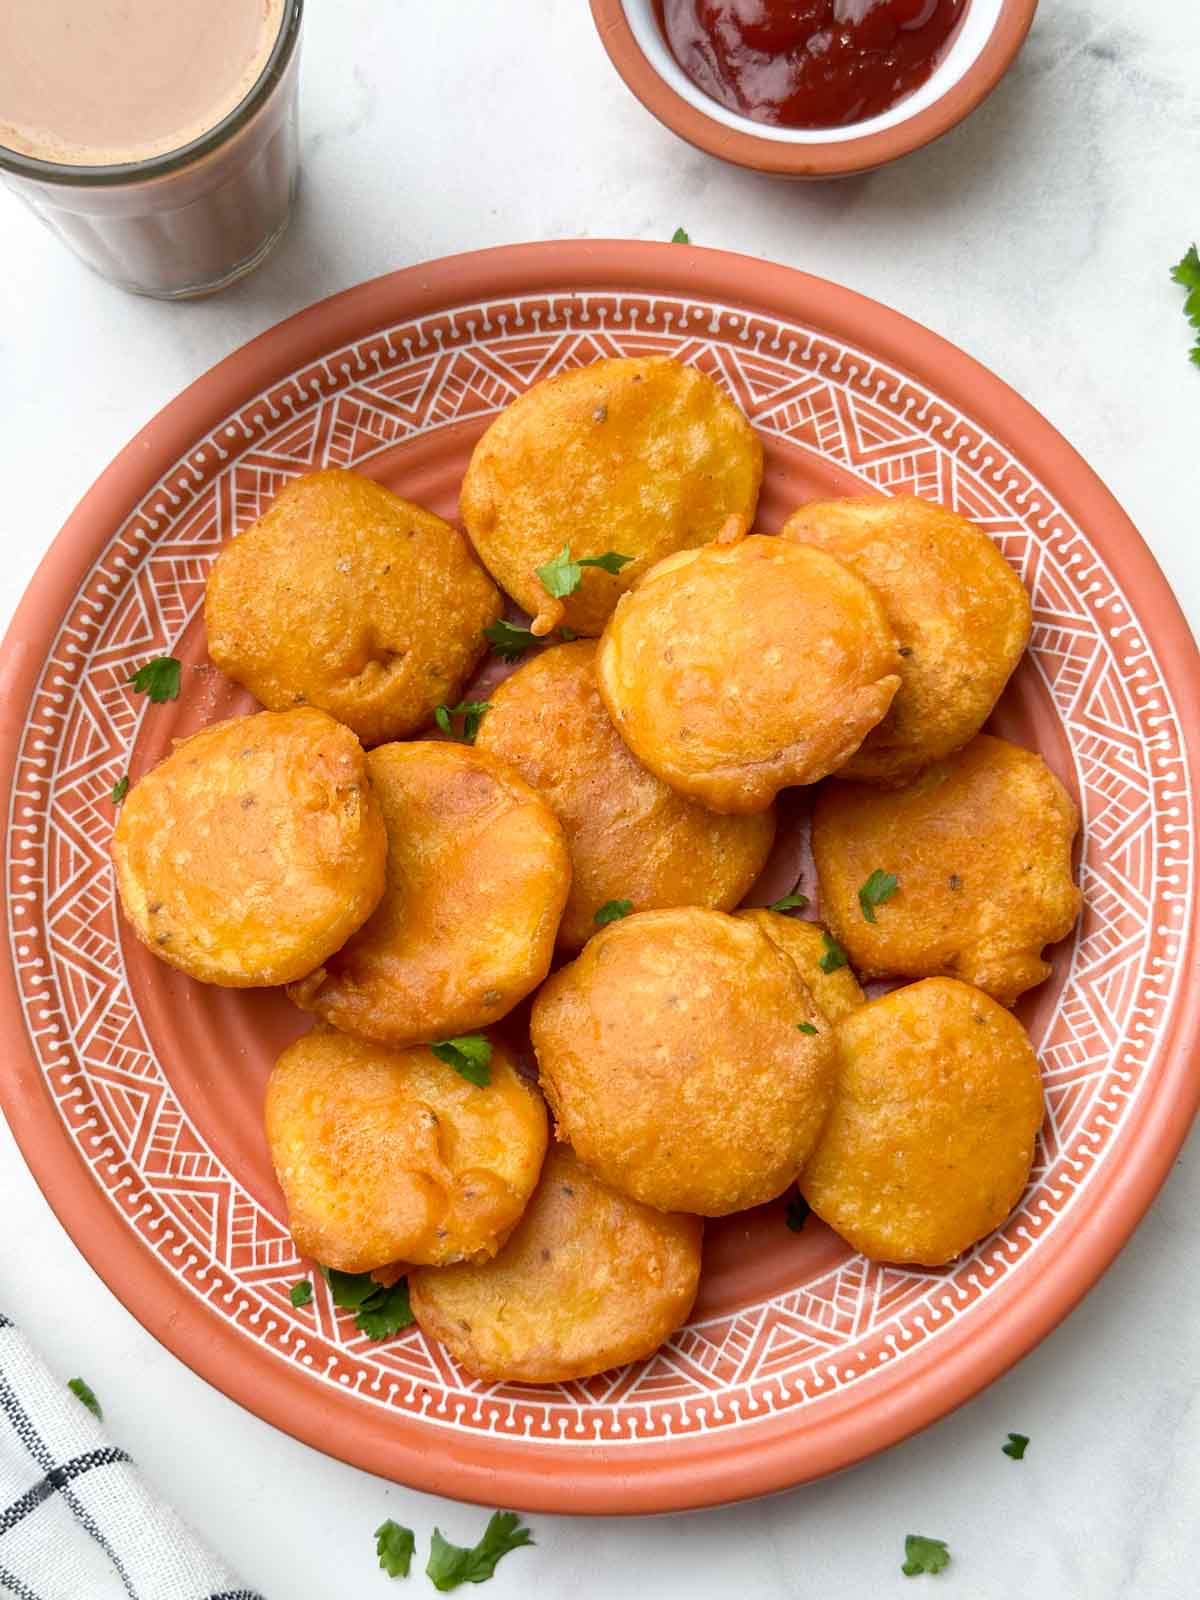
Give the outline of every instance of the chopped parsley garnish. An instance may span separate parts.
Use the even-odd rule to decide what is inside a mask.
[[[858,897],[863,917],[869,923],[876,924],[875,908],[891,899],[899,887],[899,881],[896,875],[875,868],[858,891]]]
[[[328,1284],[335,1307],[356,1312],[355,1327],[374,1341],[385,1340],[414,1322],[410,1306],[407,1282],[404,1277],[389,1288],[379,1284],[369,1273],[352,1274],[321,1266],[320,1271]]]
[[[78,1377],[70,1379],[67,1386],[86,1408],[99,1420],[103,1421],[103,1412],[94,1392],[84,1379]]]
[[[491,1043],[483,1035],[467,1035],[433,1043],[429,1047],[437,1058],[450,1065],[464,1078],[479,1087],[487,1087],[490,1083],[490,1062],[492,1051]]]
[[[125,775],[113,786],[110,796],[112,804],[116,806],[121,804],[127,795],[130,784],[129,776]]]
[[[847,965],[847,958],[843,949],[827,931],[823,930],[822,934],[825,950],[818,963],[820,970],[827,974],[831,973]]]
[[[311,1282],[306,1278],[293,1283],[289,1291],[289,1298],[293,1307],[300,1308],[309,1304],[313,1297],[313,1290]]]
[[[1174,281],[1187,289],[1188,293],[1184,306],[1184,313],[1193,329],[1197,330],[1197,337],[1194,341],[1190,353],[1190,360],[1200,367],[1200,256],[1194,243],[1183,258],[1170,272]]]
[[[816,1035],[819,1031],[816,1026],[806,1021],[797,1025],[798,1031],[806,1035]]]
[[[497,1511],[491,1518],[482,1538],[474,1547],[467,1549],[452,1544],[445,1540],[438,1529],[434,1530],[426,1572],[437,1591],[447,1592],[465,1583],[481,1583],[493,1577],[498,1561],[509,1552],[533,1543],[530,1529],[521,1526],[519,1517],[515,1513]]]
[[[181,684],[181,662],[174,657],[164,656],[150,660],[138,669],[128,681],[136,692],[145,693],[152,702],[159,703],[176,700],[179,696]]]
[[[949,1564],[951,1558],[945,1541],[909,1534],[905,1541],[905,1560],[902,1566],[903,1575],[910,1577],[921,1574],[937,1575]]]
[[[794,1233],[801,1232],[811,1212],[808,1204],[803,1197],[797,1194],[787,1202],[785,1218],[787,1227]]]
[[[770,904],[767,909],[775,913],[784,914],[793,909],[803,909],[810,903],[807,896],[799,892],[799,883],[803,880],[798,880],[791,891],[776,901]]]
[[[612,574],[619,573],[623,566],[632,561],[632,557],[609,551],[599,556],[572,559],[569,544],[564,546],[559,556],[549,563],[536,569],[536,573],[544,588],[551,597],[560,599],[568,597],[578,589],[582,580],[582,567],[598,567]]]
[[[1009,1432],[1007,1436],[1007,1441],[1002,1447],[1003,1453],[1015,1460],[1022,1460],[1025,1455],[1026,1449],[1030,1441],[1028,1436],[1019,1433]]]
[[[494,654],[504,661],[509,663],[517,661],[537,639],[530,629],[518,626],[501,619],[483,629],[484,635],[489,642]]]
[[[472,745],[484,716],[491,707],[490,702],[461,702],[454,707],[438,706],[435,711],[435,721],[440,730],[454,739]],[[462,716],[463,724],[461,734],[454,729],[453,720]]]
[[[691,244],[690,237],[686,230],[679,226],[673,234],[670,242],[674,243]]]
[[[391,1578],[408,1577],[415,1546],[415,1537],[412,1530],[388,1519],[375,1530],[376,1548],[380,1568]]]
[[[628,916],[633,908],[631,900],[621,899],[616,899],[608,901],[596,911],[593,919],[596,925],[604,926]]]

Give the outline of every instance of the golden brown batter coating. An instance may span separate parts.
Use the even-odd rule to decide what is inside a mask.
[[[782,787],[812,783],[841,766],[884,715],[899,684],[896,643],[877,594],[842,562],[814,548],[760,535],[738,539],[732,525],[718,543],[669,557],[652,570],[635,591],[623,597],[601,640],[595,667],[600,694],[633,755],[667,784],[718,812],[752,812],[766,807]]]
[[[762,473],[762,449],[745,416],[708,375],[666,357],[608,359],[543,380],[505,409],[478,441],[459,497],[462,517],[481,559],[504,590],[533,617],[545,617],[538,632],[565,622],[577,634],[598,635],[619,597],[661,556],[711,540],[731,513],[753,520]],[[537,577],[535,569],[556,559],[565,545],[576,560],[612,552],[634,558],[616,574],[585,567],[580,587],[558,607]]]
[[[1023,653],[1031,630],[1031,607],[1020,581],[991,539],[968,520],[928,500],[903,496],[892,498],[865,497],[813,503],[798,509],[783,526],[781,537],[820,547],[846,562],[877,589],[900,645],[900,687],[886,716],[841,771],[844,778],[902,784],[922,768],[960,748],[981,729]]]
[[[965,749],[929,768],[902,789],[887,791],[871,786],[833,781],[821,791],[813,817],[812,846],[820,882],[822,914],[863,978],[898,975],[916,978],[947,974],[976,985],[1007,1006],[1050,974],[1042,947],[1066,937],[1078,917],[1082,898],[1073,881],[1071,851],[1080,820],[1076,805],[1036,753],[987,735],[979,735]],[[900,887],[874,911],[875,923],[864,918],[858,892],[875,870],[897,876]]]
[[[386,839],[382,815],[369,783],[366,758],[355,735],[319,710],[303,708],[281,713],[265,712],[220,722],[178,743],[171,754],[130,789],[120,812],[111,847],[122,906],[139,938],[155,955],[200,981],[232,987],[265,987],[294,981],[333,954],[362,925],[380,900],[385,882]]]
[[[839,1065],[833,1108],[819,1143],[800,1177],[800,1188],[813,1211],[858,1250],[875,1260],[938,1266],[955,1258],[1007,1219],[1026,1187],[1044,1111],[1038,1060],[1022,1027],[1011,1014],[978,989],[952,979],[936,978],[896,990],[849,1013],[836,1027]]]
[[[507,765],[485,752],[446,741],[383,745],[368,755],[369,774],[388,829],[387,888],[378,909],[357,935],[321,969],[288,990],[293,1001],[330,1023],[356,1035],[396,1046],[468,1034],[499,1019],[541,982],[549,969],[558,926],[570,887],[570,864],[563,830],[544,800]]]
[[[427,724],[438,704],[454,704],[487,645],[481,631],[501,614],[502,596],[475,560],[465,538],[445,521],[358,473],[326,469],[292,481],[260,519],[226,546],[208,576],[205,616],[213,662],[271,709],[282,710],[304,702],[322,708],[350,727],[369,745],[404,737]]]
[[[828,973],[820,964],[829,954],[824,927],[819,923],[756,908],[738,912],[739,916],[753,922],[793,960],[819,1011],[829,1023],[835,1023],[866,1000],[863,992],[849,965],[843,965]]]
[[[322,1264],[350,1273],[366,1272],[400,1261],[434,1265],[492,1257],[519,1221],[537,1182],[547,1144],[547,1116],[539,1093],[518,1072],[504,1047],[492,1040],[489,1085],[477,1087],[423,1046],[398,1050],[354,1039],[321,1025],[283,1051],[271,1073],[266,1096],[266,1131],[272,1159],[288,1205],[289,1225],[299,1250]]]
[[[597,692],[593,669],[596,642],[583,640],[551,648],[523,665],[491,694],[492,706],[480,730],[476,745],[506,760],[545,798],[564,826],[572,859],[572,888],[559,932],[559,946],[575,952],[597,931],[593,915],[610,901],[629,900],[636,911],[692,904],[728,910],[740,902],[764,867],[776,833],[773,808],[750,816],[722,817],[675,792],[634,760],[616,730]]]
[[[408,1276],[413,1313],[425,1336],[441,1342],[470,1374],[490,1382],[551,1383],[579,1379],[649,1356],[685,1322],[695,1297],[700,1271],[702,1224],[696,1217],[662,1214],[618,1193],[590,1173],[564,1144],[548,1152],[541,1180],[522,1221],[501,1253],[485,1264],[416,1271]]]
[[[607,1183],[659,1210],[719,1216],[769,1201],[788,1188],[813,1147],[829,1106],[834,1064],[832,1035],[791,959],[755,923],[716,911],[683,908],[635,914],[600,931],[576,960],[549,979],[534,1002],[531,1030],[542,1081],[560,1136]]]

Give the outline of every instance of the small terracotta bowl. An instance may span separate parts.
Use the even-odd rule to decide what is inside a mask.
[[[693,84],[673,57],[662,34],[654,0],[591,0],[591,9],[604,46],[625,83],[653,115],[687,142],[726,161],[761,172],[794,178],[827,178],[870,170],[924,146],[963,120],[994,88],[1019,51],[1033,20],[1038,0],[969,0],[965,16],[943,60],[922,87],[884,114],[842,128],[809,130],[769,127],[724,108]]]

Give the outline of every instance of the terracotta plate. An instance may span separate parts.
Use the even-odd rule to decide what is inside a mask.
[[[424,1489],[529,1510],[632,1512],[701,1506],[778,1489],[849,1464],[917,1429],[975,1392],[1043,1337],[1105,1269],[1161,1183],[1197,1105],[1192,837],[1200,674],[1188,630],[1149,552],[1099,481],[1050,426],[993,376],[925,330],[838,287],[757,261],[678,246],[571,242],[489,251],[410,269],[324,302],[258,339],[196,383],[141,433],[97,482],[50,551],[16,617],[3,651],[4,758],[13,789],[5,843],[11,970],[6,969],[4,1106],[35,1175],[82,1251],[141,1322],[205,1377],[276,1425],[353,1463]],[[667,352],[704,367],[729,388],[763,435],[769,463],[760,526],[769,530],[802,497],[855,490],[915,491],[950,503],[992,532],[1035,597],[1034,651],[1003,704],[998,726],[1038,746],[1079,795],[1087,824],[1081,866],[1089,910],[1025,1015],[1043,1053],[1050,1111],[1033,1184],[1012,1221],[951,1270],[925,1272],[868,1265],[813,1221],[795,1236],[776,1207],[711,1228],[707,1280],[691,1325],[653,1361],[589,1382],[535,1390],[475,1384],[413,1330],[390,1344],[368,1344],[319,1292],[310,1307],[292,1308],[287,1288],[301,1273],[260,1137],[260,1095],[273,1050],[305,1024],[278,996],[205,990],[152,962],[117,918],[107,853],[117,778],[143,772],[179,734],[245,703],[206,663],[199,608],[212,557],[293,475],[323,464],[355,465],[450,516],[469,449],[490,417],[537,378],[606,354]],[[165,651],[184,659],[185,691],[176,705],[149,706],[125,687],[134,666]]]

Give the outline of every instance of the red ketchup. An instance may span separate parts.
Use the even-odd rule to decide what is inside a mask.
[[[797,128],[842,127],[884,112],[924,83],[940,60],[966,8],[967,0],[659,0],[664,35],[681,68],[704,92],[730,110],[766,124]]]

